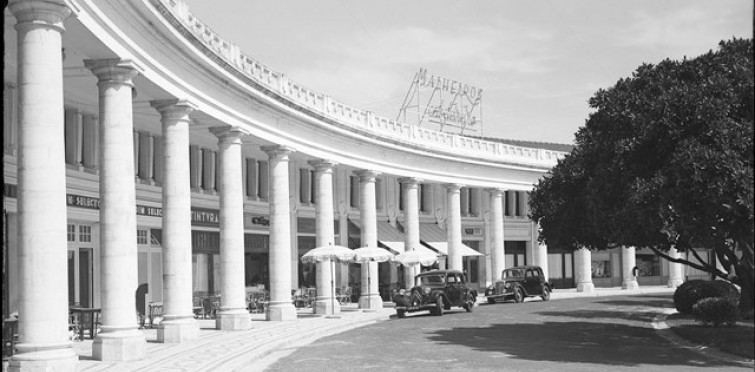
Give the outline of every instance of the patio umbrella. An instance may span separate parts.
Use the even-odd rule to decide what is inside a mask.
[[[387,250],[382,248],[376,247],[365,247],[356,249],[352,250],[356,254],[355,261],[360,262],[384,262],[390,260],[394,255]]]
[[[373,247],[367,247],[359,248],[352,251],[356,254],[355,261],[362,263],[375,262],[385,262],[390,260],[394,255],[387,250],[382,248],[371,246]],[[368,279],[368,290],[369,292],[371,278],[368,273],[367,277]],[[370,298],[370,302],[372,297],[367,297]]]
[[[302,263],[312,263],[321,262],[326,259],[337,260],[343,262],[349,262],[354,260],[355,256],[355,251],[343,246],[329,244],[328,246],[317,247],[307,252],[301,258]]]
[[[420,264],[427,266],[433,265],[434,263],[438,261],[438,256],[433,252],[426,250],[415,250],[405,251],[393,257],[392,261],[400,264],[406,267],[405,270],[412,270],[412,278],[414,275],[412,268]],[[404,286],[411,287],[411,282],[407,282]]]
[[[330,284],[331,288],[331,299],[332,303],[331,312],[331,316],[334,316],[335,290],[334,282],[335,276],[335,261],[346,262],[354,261],[355,255],[355,251],[343,246],[333,245],[332,243],[327,246],[317,247],[309,251],[300,258],[303,263],[316,263],[329,259],[331,268],[331,280]]]
[[[412,250],[403,252],[393,257],[392,261],[399,263],[405,266],[414,266],[418,264],[426,266],[432,265],[439,260],[436,254],[426,251]]]

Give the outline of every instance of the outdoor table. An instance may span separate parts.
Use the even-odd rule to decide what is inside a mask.
[[[77,317],[79,321],[79,335],[81,340],[85,339],[84,338],[84,331],[88,329],[89,330],[89,334],[92,339],[96,336],[97,330],[97,326],[101,309],[97,308],[91,308],[73,307],[69,309],[71,314]]]

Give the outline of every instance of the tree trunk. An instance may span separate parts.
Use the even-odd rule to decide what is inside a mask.
[[[741,291],[739,309],[743,318],[748,319],[753,318],[755,303],[755,298],[754,294],[755,290],[755,286],[753,274],[753,267],[745,262],[741,262],[736,267],[738,285],[741,287]]]

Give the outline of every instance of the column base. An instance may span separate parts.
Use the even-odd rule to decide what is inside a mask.
[[[383,309],[383,301],[381,297],[376,294],[372,295],[366,295],[360,296],[359,301],[359,309]]]
[[[51,349],[44,347],[47,345],[27,344],[19,344],[19,349],[28,348],[33,351],[27,352],[21,352],[12,356],[9,361],[8,370],[12,372],[31,371],[37,371],[72,372],[76,371],[79,363],[79,358],[72,348],[70,342],[66,342],[67,346],[59,348]]]
[[[314,305],[314,314],[329,315],[338,314],[341,312],[341,308],[339,302],[334,299],[328,298],[324,298],[321,300],[317,300]]]
[[[92,355],[95,360],[104,361],[131,361],[142,360],[146,355],[146,339],[142,333],[135,329],[131,330],[113,332],[101,333],[96,336],[92,344]]]
[[[297,320],[297,316],[296,309],[292,303],[286,302],[287,303],[270,304],[266,312],[266,321],[292,321]]]
[[[216,329],[224,331],[234,331],[247,330],[251,329],[251,318],[249,313],[244,309],[235,309],[231,310],[220,310],[217,315],[216,320]]]
[[[157,341],[163,343],[180,343],[195,339],[199,337],[199,326],[195,319],[189,318],[170,319],[170,316],[165,316],[165,320],[161,322],[157,331]]]
[[[639,286],[637,281],[636,280],[632,280],[632,281],[623,282],[622,285],[622,289],[629,290],[635,290],[639,289]]]
[[[667,287],[670,288],[675,288],[681,285],[684,281],[685,280],[679,279],[674,279],[670,278],[667,284]]]
[[[595,291],[595,288],[594,283],[590,282],[585,282],[587,283],[578,283],[577,286],[577,292],[580,292],[591,293]]]

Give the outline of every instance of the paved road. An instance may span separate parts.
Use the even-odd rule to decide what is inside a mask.
[[[607,370],[684,371],[703,369],[742,371],[750,369],[703,355],[670,342],[651,326],[651,320],[665,308],[672,307],[670,295],[642,295],[573,299],[544,302],[538,299],[528,299],[524,304],[480,304],[471,315],[460,309],[447,312],[442,317],[430,316],[423,312],[413,314],[404,319],[393,319],[321,339],[306,347],[287,351],[288,355],[268,367],[267,371],[285,371],[410,370],[444,369],[456,371],[506,370],[519,371],[603,371]]]

